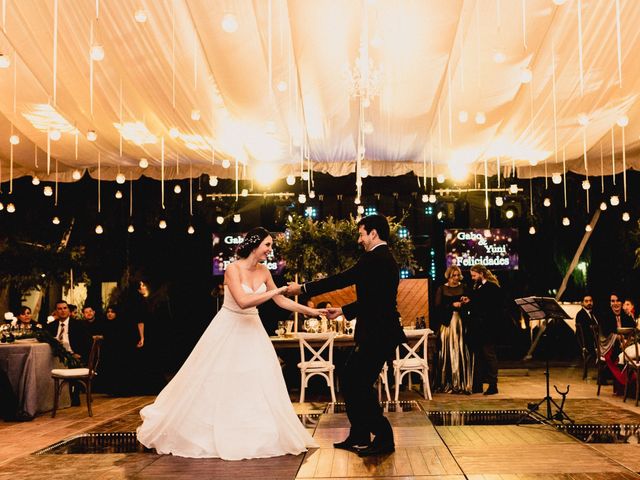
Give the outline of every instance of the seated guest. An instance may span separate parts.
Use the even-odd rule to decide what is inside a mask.
[[[582,307],[576,316],[576,334],[578,343],[583,352],[583,358],[594,358],[596,353],[596,348],[595,339],[593,333],[593,327],[598,326],[598,322],[595,316],[593,309],[594,305],[593,298],[590,294],[584,294],[582,302]]]
[[[610,294],[610,308],[599,316],[600,337],[599,339],[601,352],[614,379],[618,383],[618,387],[625,384],[626,380],[624,375],[618,365],[617,362],[620,351],[620,338],[617,332],[617,328],[630,327],[635,327],[635,321],[622,310],[622,302],[621,297],[616,291]],[[618,390],[614,385],[614,390]]]
[[[101,333],[101,323],[97,319],[95,309],[90,305],[84,304],[82,311],[82,318],[85,322],[85,324],[90,335],[97,335]]]
[[[76,305],[72,304],[68,304],[70,312],[70,318],[74,319],[78,319],[78,309]]]
[[[637,325],[638,321],[635,312],[635,304],[634,300],[629,297],[626,297],[622,305],[622,307],[623,311],[633,319],[636,323]]]
[[[37,327],[38,323],[32,319],[32,312],[30,308],[26,306],[21,306],[18,313],[16,325],[22,328],[26,328],[28,329]]]
[[[72,354],[74,358],[80,360],[86,365],[91,345],[91,338],[88,333],[86,327],[82,321],[70,318],[70,311],[68,303],[62,299],[56,303],[56,313],[57,319],[47,325],[46,327],[50,334],[58,340],[68,352]],[[80,405],[78,389],[72,386],[72,405]]]

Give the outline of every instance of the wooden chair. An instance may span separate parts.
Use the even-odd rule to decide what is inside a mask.
[[[82,384],[85,388],[87,401],[88,415],[93,417],[92,410],[92,381],[96,374],[96,370],[99,362],[101,345],[104,336],[98,335],[94,335],[92,345],[89,355],[88,364],[86,368],[58,369],[53,369],[51,372],[54,383],[54,404],[52,414],[52,418],[56,417],[56,412],[58,408],[61,391],[63,386],[75,382]]]
[[[395,382],[395,401],[399,400],[399,390],[402,379],[406,374],[416,373],[421,376],[423,383],[423,394],[425,399],[432,399],[429,381],[428,351],[427,342],[428,336],[434,332],[429,329],[419,329],[421,330],[405,331],[410,338],[418,340],[411,347],[408,343],[404,343],[396,348],[396,358],[393,363]],[[404,354],[401,356],[401,349]]]
[[[330,390],[332,402],[335,403],[336,399],[334,385],[334,375],[335,366],[333,362],[333,351],[335,332],[329,333],[298,333],[299,344],[301,361],[297,365],[301,373],[300,398],[299,402],[303,404],[305,397],[305,392],[310,378],[316,375],[320,375],[325,379]],[[308,342],[314,340],[323,342],[319,348],[316,348]],[[311,355],[307,361],[307,354]],[[325,354],[326,358],[322,356]]]
[[[592,325],[591,327],[595,341],[596,355],[597,386],[597,394],[599,397],[602,384],[603,375],[607,369],[607,365],[604,357],[602,353],[600,342],[600,336],[599,327],[596,325]]]
[[[633,380],[635,375],[635,406],[638,407],[640,392],[640,344],[639,346],[640,336],[638,331],[635,327],[623,333],[624,337],[622,352],[621,356],[624,363],[624,370],[626,378],[623,401],[624,403],[628,397],[629,385]],[[626,329],[618,329],[621,330],[628,330]]]

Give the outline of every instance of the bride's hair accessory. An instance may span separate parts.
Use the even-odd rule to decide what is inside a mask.
[[[262,241],[271,234],[267,230],[261,227],[256,227],[250,231],[246,234],[244,240],[240,244],[237,249],[237,256],[241,258],[246,258],[255,248],[259,246]]]

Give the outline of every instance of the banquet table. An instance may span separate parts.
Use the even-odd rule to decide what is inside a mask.
[[[298,348],[299,344],[299,339],[296,333],[292,333],[281,336],[271,336],[270,338],[273,344],[276,349],[283,348]],[[338,334],[334,340],[334,348],[347,347],[351,347],[355,345],[354,339],[354,335]],[[404,330],[410,344],[414,338],[421,336],[425,331],[405,328]],[[326,339],[321,339],[320,337],[316,340],[311,337],[306,337],[306,340],[312,345],[321,345]],[[431,330],[429,334],[433,333]]]
[[[48,344],[24,340],[19,340],[14,343],[6,344],[0,344],[0,370],[5,372],[18,402],[18,417],[25,419],[33,418],[36,414],[49,411],[53,408],[54,386],[51,376],[51,370],[62,366],[60,361],[53,356],[51,348]],[[70,405],[68,390],[64,388],[60,400],[60,407],[66,407]]]

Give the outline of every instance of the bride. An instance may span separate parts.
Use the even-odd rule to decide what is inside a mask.
[[[228,266],[225,275],[225,293],[223,306],[210,324],[177,374],[152,403],[140,411],[143,422],[137,431],[137,439],[148,448],[155,448],[158,453],[197,458],[217,457],[227,460],[270,457],[288,454],[298,454],[318,445],[298,419],[291,403],[275,351],[261,323],[256,306],[272,299],[282,308],[308,315],[317,316],[325,311],[303,306],[281,295],[287,291],[287,287],[276,288],[268,268],[261,264],[272,250],[273,239],[266,229],[258,227],[248,232],[237,250],[238,260]]]

